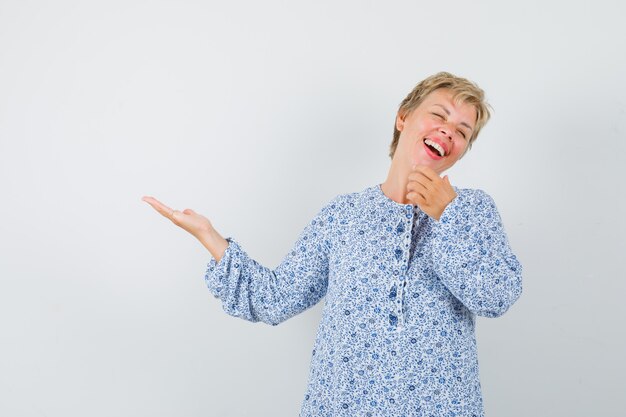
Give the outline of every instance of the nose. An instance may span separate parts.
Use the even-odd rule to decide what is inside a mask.
[[[452,141],[452,130],[448,125],[444,125],[439,128],[440,132],[445,136],[451,141]]]

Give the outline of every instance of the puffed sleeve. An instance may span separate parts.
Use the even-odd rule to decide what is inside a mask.
[[[329,269],[329,250],[330,244],[326,233],[333,222],[333,213],[334,204],[332,200],[317,213],[300,234],[291,250],[274,270],[262,265],[248,255],[236,240],[231,237],[225,238],[229,243],[218,264],[213,257],[207,265],[205,281],[211,293],[221,301],[223,309],[227,314],[253,322],[260,321],[275,326],[314,305],[326,294]]]
[[[520,296],[522,292],[522,266],[510,248],[502,222],[494,201],[486,192],[476,189],[463,189],[445,209],[434,228],[435,232],[433,256],[436,273],[447,288],[474,314],[486,317],[498,317],[505,313]]]

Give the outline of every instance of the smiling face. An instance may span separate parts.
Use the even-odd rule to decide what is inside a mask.
[[[428,166],[439,174],[454,165],[467,149],[477,116],[475,106],[463,102],[455,103],[452,94],[448,89],[440,88],[427,95],[419,106],[403,117],[399,114],[396,119],[396,127],[400,134],[397,150],[393,159],[399,158],[406,159],[401,164],[411,167],[415,164]]]

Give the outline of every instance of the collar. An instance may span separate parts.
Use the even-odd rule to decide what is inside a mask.
[[[417,205],[407,204],[402,204],[395,201],[391,199],[383,193],[382,188],[381,189],[382,184],[379,183],[370,188],[373,193],[375,197],[381,204],[396,210],[402,210],[407,211],[418,210]]]

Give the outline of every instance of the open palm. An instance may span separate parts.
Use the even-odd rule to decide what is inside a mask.
[[[197,238],[201,239],[202,235],[207,233],[212,229],[212,225],[208,218],[188,208],[182,211],[175,210],[162,203],[153,197],[145,196],[141,199],[148,203],[157,211],[165,217],[171,220],[175,224],[190,233]]]

